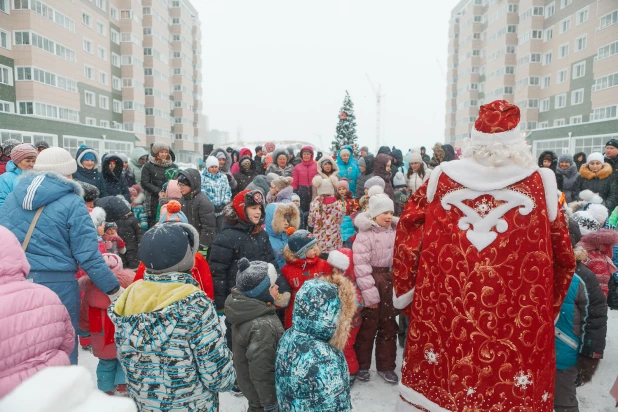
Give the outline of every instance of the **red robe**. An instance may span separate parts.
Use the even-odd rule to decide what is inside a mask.
[[[469,188],[475,185],[470,173],[465,186],[452,179],[464,180],[462,165],[443,166],[433,171],[431,178],[411,198],[398,226],[393,267],[396,300],[406,296],[413,300],[407,308],[410,318],[397,411],[417,410],[412,405],[432,411],[471,411],[552,412],[553,408],[555,366],[554,323],[571,280],[576,264],[565,219],[559,209],[555,178],[529,168],[518,181],[509,172],[494,178],[495,169],[483,170],[465,163],[466,168],[476,169],[476,179],[486,173],[491,184],[478,184],[474,191]]]

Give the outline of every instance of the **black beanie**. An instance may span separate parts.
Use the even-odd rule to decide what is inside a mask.
[[[194,261],[194,255],[197,250],[199,240],[199,236],[194,228],[189,225],[181,223],[166,223],[157,225],[144,234],[139,246],[138,255],[139,260],[144,263],[146,270],[150,273],[162,273],[175,271],[180,272],[188,272],[192,269]]]

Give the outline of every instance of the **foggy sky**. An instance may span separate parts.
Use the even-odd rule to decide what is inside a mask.
[[[240,128],[244,140],[259,143],[278,139],[311,141],[328,148],[335,133],[339,110],[347,89],[355,105],[359,143],[375,149],[376,102],[374,93],[365,75],[369,75],[377,89],[379,82],[385,95],[382,107],[382,143],[406,149],[421,145],[432,146],[437,141],[443,142],[448,34],[448,19],[456,0],[318,0],[301,2],[297,0],[193,0],[202,20],[203,42],[203,85],[204,113],[209,116],[210,128],[228,131],[234,140]]]

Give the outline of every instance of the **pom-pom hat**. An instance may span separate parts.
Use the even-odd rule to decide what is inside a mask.
[[[236,277],[236,288],[247,297],[256,299],[267,302],[275,302],[269,291],[275,284],[278,276],[275,267],[271,264],[261,261],[255,261],[251,262],[245,258],[241,258],[238,262],[238,273]]]
[[[170,200],[166,206],[166,210],[162,210],[162,212],[159,221],[160,224],[167,223],[188,223],[188,220],[185,214],[181,210],[181,204],[175,200]]]
[[[507,145],[520,142],[524,139],[519,129],[520,115],[520,110],[516,105],[511,104],[504,100],[497,100],[480,107],[479,115],[471,132],[471,143],[474,145],[486,145],[503,144]]]
[[[313,237],[313,234],[306,230],[297,230],[289,236],[288,242],[288,246],[291,252],[293,253],[301,259],[306,259],[306,252],[310,250],[314,246],[317,244],[317,238]]]
[[[248,220],[246,212],[246,208],[251,206],[260,205],[262,210],[262,221],[265,217],[264,202],[264,197],[262,193],[258,190],[244,190],[236,195],[233,200],[232,203],[234,210],[240,219],[248,224]]]

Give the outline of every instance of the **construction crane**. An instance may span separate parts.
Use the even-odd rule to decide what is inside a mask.
[[[376,96],[376,141],[377,147],[381,147],[381,114],[382,98],[386,96],[382,94],[381,89],[381,84],[378,84],[378,88],[376,89],[368,74],[365,73],[368,80]]]

